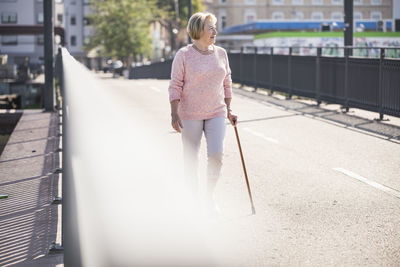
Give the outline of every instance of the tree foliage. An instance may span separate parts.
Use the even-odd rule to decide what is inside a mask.
[[[157,0],[157,6],[165,11],[164,15],[164,19],[168,21],[175,21],[177,13],[176,14],[175,4],[175,0]],[[178,24],[177,26],[181,28],[185,28],[187,26],[188,18],[188,0],[178,0]],[[192,4],[192,12],[193,14],[200,11],[204,11],[204,7],[201,0],[191,0]]]
[[[170,42],[172,53],[178,49],[177,44],[185,41],[181,40],[177,40],[177,35],[174,31],[174,29],[181,31],[185,31],[187,26],[188,18],[188,0],[157,0],[157,5],[159,9],[163,11],[163,16],[159,21],[168,31],[170,35]],[[204,10],[201,0],[191,0],[192,6],[192,13],[198,12]]]
[[[143,55],[147,56],[151,54],[151,41],[149,33],[149,23],[162,16],[162,12],[158,9],[156,0],[96,0],[91,2],[91,6],[93,13],[89,18],[94,28],[95,33],[91,38],[89,44],[85,49],[89,50],[100,45],[104,56],[108,56],[120,59],[127,63],[131,57],[135,57],[139,55]]]
[[[158,20],[170,33],[172,50],[174,50],[176,41],[173,33],[173,29],[182,30],[186,28],[188,17],[188,0],[178,0],[176,4],[174,0],[90,0],[91,8],[93,12],[89,19],[94,29],[94,33],[85,49],[88,51],[96,47],[101,47],[101,55],[109,57],[118,58],[129,64],[131,59],[140,56],[150,57],[152,50],[150,32],[150,24]],[[204,10],[201,0],[192,0],[192,13]]]

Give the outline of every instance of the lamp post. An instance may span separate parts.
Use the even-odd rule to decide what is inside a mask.
[[[188,0],[188,22],[192,14],[192,4],[191,0]],[[192,43],[191,42],[191,39],[189,35],[188,37],[188,44]]]
[[[353,44],[353,0],[344,0],[344,45],[347,46],[352,46]],[[348,49],[349,55],[352,55],[352,49]]]
[[[52,111],[53,109],[54,88],[53,69],[53,42],[54,38],[53,19],[53,0],[43,0],[44,20],[44,54],[45,76],[45,84],[44,101],[44,105],[45,111]]]

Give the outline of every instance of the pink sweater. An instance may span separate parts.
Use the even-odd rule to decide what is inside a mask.
[[[189,44],[179,50],[176,54],[172,64],[171,77],[169,88],[169,101],[180,99],[178,113],[181,119],[186,120],[201,120],[219,117],[226,117],[227,113],[224,98],[232,98],[232,90],[231,71],[229,65],[227,54],[224,48],[213,45],[215,51],[211,54],[203,55]]]

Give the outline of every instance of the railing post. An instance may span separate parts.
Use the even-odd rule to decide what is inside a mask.
[[[254,49],[254,91],[257,91],[257,52],[258,50],[256,46]]]
[[[322,48],[320,47],[317,48],[316,66],[316,95],[317,105],[319,106],[321,102],[320,97],[320,61],[322,52]]]
[[[349,47],[345,47],[344,49],[345,61],[345,65],[344,84],[344,89],[345,99],[345,103],[344,108],[345,106],[345,111],[348,112],[349,110],[349,99],[348,95],[349,85],[349,74],[348,61],[350,53],[349,51],[350,49]]]
[[[289,47],[288,65],[288,84],[289,94],[287,98],[287,99],[291,99],[292,97],[292,47]]]
[[[380,48],[380,52],[379,71],[379,83],[378,100],[379,116],[379,120],[383,120],[384,115],[383,112],[383,68],[385,53],[385,48]]]
[[[64,67],[62,53],[62,49],[59,50],[61,60],[60,65],[60,89],[61,97],[62,105],[61,103],[62,113],[62,123],[63,121],[62,128],[62,160],[61,164],[62,164],[61,168],[63,169],[62,178],[62,199],[65,200],[66,179],[66,170],[67,148],[67,137],[66,133],[67,121],[66,98],[64,72]],[[62,207],[62,227],[61,231],[62,235],[61,240],[61,246],[64,247],[65,222],[66,221],[67,211],[64,204]]]
[[[240,80],[241,86],[242,88],[244,84],[243,81],[243,55],[244,49],[242,45],[240,52]]]
[[[270,95],[272,95],[274,91],[273,76],[273,58],[274,48],[272,47],[270,47]]]

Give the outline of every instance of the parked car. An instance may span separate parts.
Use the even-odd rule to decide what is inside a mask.
[[[113,77],[118,77],[124,74],[123,73],[123,72],[125,69],[122,62],[123,61],[117,60],[112,63],[112,67]]]
[[[112,61],[110,58],[107,62],[106,66],[103,67],[103,72],[105,73],[109,72],[113,73],[113,77],[116,78],[122,75],[123,75],[124,70],[126,69],[123,64],[122,61],[118,60]]]

